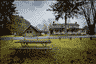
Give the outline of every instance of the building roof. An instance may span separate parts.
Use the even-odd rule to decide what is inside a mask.
[[[65,23],[61,24],[53,24],[48,27],[50,28],[64,28]],[[68,23],[65,25],[75,26],[79,26],[79,24],[75,23],[77,24],[73,23]]]
[[[31,25],[29,26],[31,27],[37,31],[37,32],[41,32],[42,31],[38,29],[38,28]]]
[[[31,27],[33,27],[37,32],[41,32],[44,33],[49,31],[47,30],[48,31],[40,30],[38,28],[31,25]]]
[[[71,23],[66,23],[66,25],[72,25],[70,26],[74,25],[72,26],[76,25],[79,26],[79,24]],[[63,24],[53,24],[56,25],[65,25],[65,23],[61,23]]]
[[[12,29],[13,27],[13,30],[12,31],[17,33],[18,35],[23,33],[30,25],[30,22],[26,20],[22,17],[21,17],[18,15],[13,15],[12,17],[11,24],[10,25]],[[11,30],[11,29],[10,28],[10,30]]]

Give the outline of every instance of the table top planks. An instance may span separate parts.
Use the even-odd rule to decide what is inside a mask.
[[[44,48],[36,48],[38,47],[34,48],[26,47],[23,47],[19,48],[10,48],[10,50],[15,50],[26,49],[24,50],[29,49],[41,49],[39,50],[43,49],[47,49],[52,50],[52,48],[46,48],[48,47]]]
[[[37,41],[33,40],[21,40],[14,43],[51,43],[51,41],[49,40],[44,41],[38,40]]]

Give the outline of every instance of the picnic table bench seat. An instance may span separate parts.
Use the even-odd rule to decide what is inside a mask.
[[[39,41],[31,40],[21,40],[14,43],[23,43],[21,42],[28,43],[51,43],[51,41],[50,40],[46,41],[48,40],[44,41],[38,40]]]
[[[34,49],[34,47],[31,48],[30,46],[27,45],[30,43],[31,45],[32,43],[36,43],[37,44],[37,43],[41,43],[43,45],[43,47],[39,48],[36,47],[35,49],[51,49],[51,48],[48,48],[46,46],[48,43],[51,43],[51,41],[50,40],[47,40],[45,41],[43,40],[42,42],[41,40],[37,40],[36,42],[35,40],[21,40],[14,43],[21,43],[22,48],[17,48],[17,49]],[[43,48],[43,47],[45,47]],[[23,45],[24,44],[24,45]]]
[[[10,48],[10,50],[14,50],[15,49],[16,50],[23,49],[27,50],[25,49],[39,49],[37,50],[41,49],[39,50],[43,49],[47,49],[52,50],[52,48],[46,48],[48,47],[42,48],[44,47],[40,48],[36,47],[36,48],[24,47],[20,47],[22,48]]]

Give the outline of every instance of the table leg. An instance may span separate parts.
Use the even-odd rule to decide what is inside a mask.
[[[28,46],[28,43],[26,43],[26,46]]]
[[[44,46],[42,42],[41,44]]]
[[[26,45],[25,44],[25,42],[23,42],[22,41],[21,46],[24,46],[22,44]]]
[[[45,43],[45,48],[47,44],[48,43]]]
[[[22,42],[21,45],[22,47]]]
[[[41,43],[45,48],[47,44],[45,43]],[[45,44],[45,45],[44,46],[44,44]]]
[[[25,44],[28,45],[28,43]]]

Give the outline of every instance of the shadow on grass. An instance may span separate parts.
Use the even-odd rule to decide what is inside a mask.
[[[58,61],[58,64],[64,64],[62,63],[71,64],[75,63],[78,64],[83,64],[88,63],[86,64],[93,63],[94,64],[96,60],[96,52],[95,51],[96,49],[88,49],[82,50],[74,48],[75,49],[65,48],[64,48],[60,50],[60,48],[57,50],[50,50],[52,51],[48,50],[34,50],[36,49],[32,50],[31,49],[25,50],[16,50],[16,51],[11,53],[7,56],[6,57],[6,58],[0,61],[4,61],[1,63],[0,64],[7,64],[5,63],[10,64],[16,64],[14,63],[19,64],[20,64],[24,63],[26,59],[31,60],[31,64],[34,60],[38,60],[43,58],[43,60],[48,59],[49,58],[48,62],[55,62],[51,64],[56,64]],[[29,61],[26,62],[29,63]]]
[[[49,51],[51,50],[37,50],[33,49],[35,50],[28,49],[26,50],[22,49],[20,50],[16,50],[16,51],[11,53],[7,56],[5,56],[7,57],[3,59],[1,64],[9,63],[8,64],[20,63],[20,64],[25,62],[26,59],[31,60],[32,63],[34,60],[38,60],[42,58],[42,57],[46,59],[47,58],[49,57],[51,60],[50,61],[56,60],[51,56],[51,55]],[[9,60],[9,58],[10,58],[10,59]],[[27,63],[28,63],[28,62],[27,61]]]
[[[89,64],[90,63],[95,64],[96,60],[96,51],[95,53],[96,48],[93,49],[89,48],[83,49],[83,50],[75,48],[71,49],[72,48],[62,48],[60,51],[60,47],[58,50],[53,50],[57,52],[51,52],[51,55],[53,55],[53,58],[56,58],[56,62],[60,62],[57,64]]]

